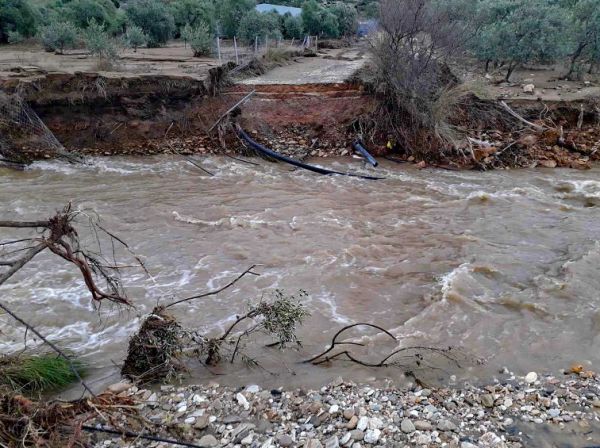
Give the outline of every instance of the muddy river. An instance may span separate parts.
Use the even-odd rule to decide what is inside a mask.
[[[522,373],[530,370],[555,372],[575,362],[599,366],[600,322],[600,170],[521,170],[480,173],[419,169],[387,162],[376,170],[387,179],[378,181],[316,175],[261,161],[259,167],[216,156],[202,161],[216,175],[210,178],[180,158],[163,157],[152,159],[96,159],[91,166],[77,167],[55,162],[41,162],[24,172],[0,171],[0,216],[10,219],[42,219],[71,200],[76,208],[95,212],[146,261],[151,278],[135,267],[123,270],[123,279],[136,310],[129,311],[106,305],[96,312],[74,267],[43,253],[0,289],[1,299],[60,345],[80,355],[90,365],[90,381],[98,386],[115,381],[130,336],[155,303],[217,288],[254,263],[262,276],[246,278],[225,293],[173,309],[182,323],[212,333],[226,325],[251,302],[277,287],[292,295],[302,288],[309,294],[305,302],[311,314],[299,332],[303,348],[283,354],[262,348],[253,351],[263,368],[249,369],[243,365],[222,367],[219,383],[291,383],[319,385],[338,375],[357,380],[400,379],[400,368],[366,369],[342,362],[317,368],[297,362],[322,349],[337,329],[352,322],[374,322],[390,330],[400,341],[395,343],[364,329],[353,333],[368,346],[351,348],[364,359],[374,360],[399,345],[453,346],[460,352],[462,369],[435,358],[425,360],[443,382],[453,375],[489,380],[503,365]],[[6,316],[0,316],[0,353],[22,348],[24,332]],[[318,161],[331,169],[371,172],[355,159]],[[213,378],[209,372],[197,365],[191,372],[193,380]],[[1,240],[27,233],[1,231]]]

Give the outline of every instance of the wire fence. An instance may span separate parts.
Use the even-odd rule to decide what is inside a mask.
[[[242,41],[236,37],[232,39],[225,39],[218,37],[214,39],[212,51],[212,55],[222,63],[234,62],[236,65],[241,66],[247,65],[250,61],[266,54],[270,49],[274,48],[293,49],[302,50],[311,48],[316,50],[318,46],[318,36],[306,36],[302,39],[273,39],[266,36],[256,36],[252,42]]]

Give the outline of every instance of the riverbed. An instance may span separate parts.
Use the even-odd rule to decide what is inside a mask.
[[[453,381],[455,376],[487,381],[504,365],[519,373],[567,368],[575,362],[592,369],[600,363],[600,276],[596,273],[600,258],[600,167],[585,171],[546,169],[481,172],[425,169],[385,162],[373,171],[354,158],[318,160],[323,167],[386,177],[378,181],[319,175],[255,159],[256,166],[221,157],[201,158],[202,165],[215,174],[212,178],[178,157],[164,156],[153,158],[96,158],[88,166],[74,166],[55,161],[38,162],[24,172],[0,171],[0,217],[18,220],[44,219],[71,200],[75,208],[100,215],[104,227],[119,235],[144,261],[151,276],[139,269],[125,251],[118,250],[119,262],[129,266],[121,271],[134,311],[106,305],[95,311],[82,280],[72,266],[44,253],[0,288],[1,299],[59,345],[81,356],[89,366],[91,381],[99,387],[115,381],[131,335],[137,328],[141,317],[159,303],[220,287],[254,263],[260,277],[246,277],[224,293],[172,309],[182,324],[216,334],[249,305],[277,288],[293,295],[304,289],[309,295],[303,300],[311,315],[298,332],[303,347],[285,353],[249,346],[249,350],[262,367],[250,369],[243,365],[219,367],[219,383],[320,385],[339,375],[355,381],[391,379],[402,380],[404,368],[368,369],[344,362],[318,367],[297,363],[323,349],[338,329],[353,322],[372,322],[390,330],[398,342],[361,328],[352,333],[367,346],[351,348],[362,359],[377,360],[398,346],[454,347],[462,367],[431,356],[417,366],[412,358],[401,361],[408,369],[432,372],[438,381]],[[0,353],[22,348],[24,332],[6,316],[0,316]],[[194,381],[211,379],[213,374],[196,365],[189,374]],[[1,240],[28,233],[1,230]]]

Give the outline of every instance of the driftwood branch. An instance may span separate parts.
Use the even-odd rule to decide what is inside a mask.
[[[344,327],[337,332],[332,339],[329,348],[317,355],[309,359],[304,361],[304,363],[315,363],[318,359],[323,357],[332,351],[337,345],[344,344],[348,345],[350,343],[342,342],[338,342],[337,340],[340,335],[346,331],[352,328],[362,326],[371,327],[379,330],[387,335],[394,340],[397,340],[395,336],[393,335],[387,330],[377,325],[369,323],[355,323]],[[352,343],[352,345],[357,345],[357,343]]]
[[[9,261],[5,261],[1,266],[10,266],[9,270],[1,274],[0,275],[0,285],[7,281],[10,278],[19,270],[22,268],[38,254],[48,247],[45,243],[41,243],[31,249],[22,257],[16,260]]]
[[[423,357],[422,352],[429,352],[440,355],[460,368],[462,367],[456,358],[450,355],[453,347],[445,348],[440,348],[424,346],[412,346],[399,348],[393,351],[377,362],[366,361],[358,358],[349,351],[345,350],[329,355],[335,348],[341,345],[347,345],[364,346],[364,344],[350,341],[339,341],[337,340],[340,335],[349,329],[360,326],[367,326],[377,329],[391,337],[392,339],[397,340],[391,333],[380,326],[368,323],[356,323],[344,327],[335,334],[328,349],[317,355],[303,362],[315,365],[321,365],[340,358],[345,358],[354,363],[367,367],[379,368],[399,364],[396,362],[389,362],[392,358],[401,353],[416,351],[416,354],[409,356],[405,356],[405,358],[417,359],[417,365],[423,364]]]
[[[220,288],[209,292],[198,295],[196,295],[175,301],[169,304],[164,307],[165,309],[175,305],[193,300],[210,296],[215,295],[227,289],[232,286],[248,274],[257,276],[261,275],[252,271],[257,265],[252,265],[239,275],[233,280],[227,284]]]
[[[534,123],[527,120],[512,109],[508,105],[505,101],[501,101],[500,103],[503,108],[511,115],[515,118],[539,132],[543,132],[544,131],[544,127],[540,125]]]

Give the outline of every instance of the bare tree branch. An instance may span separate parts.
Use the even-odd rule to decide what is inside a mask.
[[[198,295],[196,295],[175,301],[169,304],[164,307],[165,309],[178,304],[197,299],[217,294],[227,289],[232,286],[245,276],[248,274],[259,276],[261,275],[252,271],[257,265],[252,265],[243,272],[236,278],[232,281],[219,289]]]

